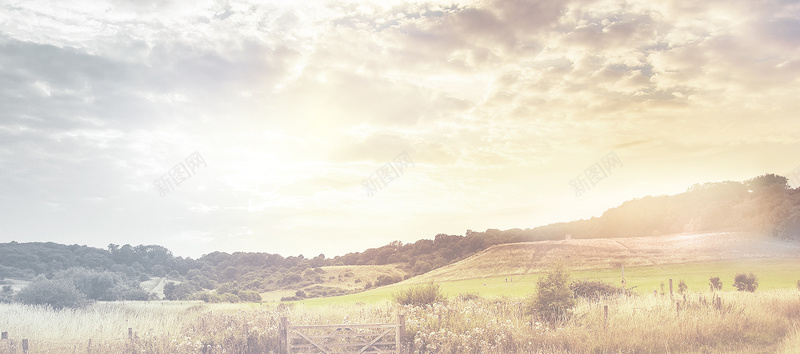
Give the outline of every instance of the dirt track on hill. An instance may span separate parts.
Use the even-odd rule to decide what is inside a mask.
[[[601,269],[617,267],[656,266],[666,264],[714,261],[730,259],[757,258],[800,258],[800,243],[780,240],[753,234],[737,232],[718,232],[699,234],[680,234],[661,236],[603,239],[580,239],[532,242],[497,245],[466,259],[420,276],[420,279],[455,280],[508,275],[538,273],[546,270],[554,264],[560,263],[572,270]]]

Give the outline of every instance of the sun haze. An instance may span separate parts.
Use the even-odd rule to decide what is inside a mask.
[[[243,251],[332,256],[387,244],[473,230],[521,228],[596,216],[628,199],[682,192],[696,182],[742,180],[769,172],[788,176],[799,164],[800,98],[800,4],[784,1],[475,1],[457,2],[251,1],[143,2],[95,1],[44,2],[11,0],[0,4],[0,211],[3,227],[0,242],[48,241],[104,247],[108,244],[160,244],[179,255],[195,257],[215,251]]]

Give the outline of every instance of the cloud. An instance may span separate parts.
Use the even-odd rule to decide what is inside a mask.
[[[746,173],[767,162],[757,156],[797,147],[797,129],[800,7],[792,2],[575,1],[494,1],[366,2],[349,1],[272,3],[244,1],[76,1],[47,4],[17,0],[0,5],[0,164],[0,195],[12,220],[12,233],[40,240],[49,236],[106,243],[106,235],[119,235],[119,243],[169,240],[176,248],[196,239],[198,248],[184,251],[196,255],[214,248],[276,248],[294,253],[311,243],[346,252],[402,238],[409,241],[441,232],[462,232],[470,222],[531,227],[542,221],[578,217],[632,191],[621,189],[639,179],[660,186],[703,174]],[[612,150],[632,159],[617,182],[608,182],[608,194],[576,207],[566,182],[589,161]],[[359,183],[381,165],[405,150],[417,165],[373,198],[367,198]],[[160,197],[151,182],[195,150],[201,153],[209,165],[168,195]],[[543,210],[540,205],[561,205],[562,211]],[[292,242],[273,238],[277,234],[294,236]],[[736,158],[749,148],[743,162]]]

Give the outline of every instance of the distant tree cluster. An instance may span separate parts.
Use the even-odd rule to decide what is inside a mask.
[[[42,275],[37,276],[29,285],[16,294],[16,300],[22,303],[51,306],[56,309],[67,307],[79,307],[90,301],[106,301],[127,300],[142,301],[148,299],[148,294],[138,286],[138,282],[132,280],[119,273],[92,270],[84,268],[72,268],[59,272],[49,279]]]
[[[567,233],[574,238],[607,238],[664,234],[691,231],[697,232],[723,229],[760,232],[783,238],[800,239],[800,189],[790,189],[785,177],[769,174],[741,182],[725,182],[696,184],[683,193],[671,196],[646,197],[628,201],[592,219],[547,225],[531,229],[489,230],[482,232],[467,231],[466,236],[439,234],[432,239],[423,239],[407,244],[395,241],[381,247],[329,258],[322,254],[308,259],[302,255],[285,257],[277,254],[248,252],[213,252],[197,259],[176,257],[167,249],[158,245],[121,246],[111,243],[106,250],[84,246],[49,243],[0,243],[0,278],[63,280],[67,278],[81,278],[79,274],[66,275],[61,272],[91,273],[103,284],[114,284],[111,288],[100,291],[88,290],[86,285],[72,280],[73,285],[90,300],[116,299],[130,297],[121,287],[153,277],[167,277],[174,283],[165,288],[164,297],[168,299],[208,298],[210,302],[224,296],[227,300],[251,301],[254,297],[248,294],[279,290],[304,290],[308,297],[339,295],[343,290],[324,287],[327,279],[322,267],[337,265],[373,265],[398,264],[404,269],[407,277],[424,273],[458,261],[497,244],[563,239]],[[403,280],[400,276],[385,275],[365,284],[364,288],[386,285]],[[0,292],[0,302],[9,297],[8,293]]]

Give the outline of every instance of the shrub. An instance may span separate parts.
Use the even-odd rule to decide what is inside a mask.
[[[221,301],[219,302],[237,303],[241,301],[241,300],[237,295],[230,293],[226,293],[221,295]]]
[[[746,291],[753,292],[757,289],[758,285],[758,280],[756,275],[752,273],[744,274],[745,273],[740,273],[735,276],[734,285],[738,291]]]
[[[17,300],[26,304],[47,305],[56,310],[68,307],[75,308],[83,306],[86,299],[83,293],[80,292],[71,281],[65,280],[51,280],[47,279],[43,276],[39,276],[29,285],[20,291],[17,295]]]
[[[466,293],[462,293],[458,294],[458,299],[462,301],[471,301],[479,299],[480,297],[477,293],[473,293],[470,292]]]
[[[383,274],[378,276],[375,285],[376,287],[380,286],[389,285],[395,283],[396,283],[402,280],[402,276],[383,275]]]
[[[72,282],[77,290],[84,294],[87,299],[92,300],[108,301],[121,300],[147,300],[147,293],[142,290],[134,278],[128,278],[125,274],[105,271],[101,271],[83,268],[74,267],[63,271],[56,273],[54,278]]]
[[[537,282],[537,293],[531,305],[531,310],[536,312],[543,320],[552,321],[565,318],[570,315],[575,304],[572,291],[569,286],[569,275],[562,267],[558,267],[547,274]]]
[[[714,276],[709,279],[712,290],[721,290],[723,285],[723,283],[718,276]]]
[[[192,295],[189,299],[200,300],[205,302],[216,303],[224,302],[235,303],[242,301],[237,295],[231,293],[217,294],[219,293],[201,291]]]
[[[629,294],[629,292],[621,288],[619,288],[610,283],[596,280],[578,280],[572,282],[570,285],[570,289],[573,293],[575,297],[596,300],[604,297],[615,296],[621,294]]]
[[[11,286],[9,285],[4,285],[2,288],[2,292],[0,292],[0,303],[11,303],[13,300],[13,290]]]
[[[686,283],[683,279],[680,279],[678,283],[678,292],[682,294],[688,289],[688,287]]]
[[[195,291],[199,290],[192,285],[188,283],[181,283],[176,285],[174,282],[168,282],[164,287],[163,291],[165,300],[186,300],[190,298]]]
[[[238,296],[242,301],[247,302],[258,302],[262,301],[261,295],[256,291],[251,290],[247,290],[245,291],[241,291]]]
[[[393,299],[397,302],[403,305],[425,306],[444,301],[445,297],[442,293],[438,284],[430,283],[429,284],[413,286],[408,288],[399,290],[397,293],[393,294]]]

